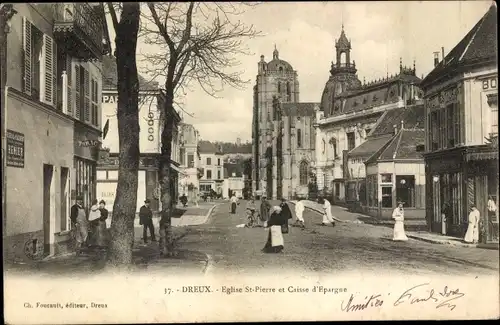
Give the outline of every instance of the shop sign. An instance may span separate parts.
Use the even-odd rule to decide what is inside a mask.
[[[81,140],[83,141],[78,141],[78,145],[81,147],[95,147],[100,145],[100,141],[96,140]]]
[[[24,141],[25,139],[24,134],[11,130],[7,130],[7,152],[6,157],[7,163],[6,161],[7,166],[19,168],[24,168],[24,148],[25,146]]]

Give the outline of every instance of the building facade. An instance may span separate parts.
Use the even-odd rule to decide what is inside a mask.
[[[357,183],[364,183],[365,175],[365,168],[363,159],[353,157],[349,159],[348,152],[365,142],[367,136],[374,127],[378,119],[388,110],[404,107],[415,102],[422,95],[418,86],[420,79],[416,76],[415,65],[411,68],[404,67],[400,60],[399,73],[366,83],[358,80],[355,60],[351,61],[351,42],[347,39],[343,26],[339,39],[335,41],[336,53],[336,62],[331,64],[330,75],[323,92],[319,108],[316,112],[316,174],[318,189],[329,195],[337,205],[358,200],[355,189]]]
[[[6,259],[32,259],[60,253],[71,249],[69,211],[77,196],[82,196],[86,208],[96,196],[96,165],[101,132],[101,61],[103,55],[110,51],[103,5],[99,4],[14,4],[16,13],[11,20],[11,28],[7,41],[7,86],[5,107],[7,118],[6,124],[7,152],[6,186],[5,245]]]
[[[221,147],[218,147],[210,143],[204,143],[200,145],[200,166],[202,170],[202,176],[199,181],[199,185],[200,193],[210,193],[212,190],[219,195],[224,196],[224,154]]]
[[[179,145],[180,145],[179,152],[179,162],[182,173],[179,179],[179,191],[180,195],[187,195],[192,201],[194,196],[198,195],[200,184],[199,180],[201,177],[200,170],[201,172],[201,158],[199,150],[199,133],[192,124],[181,123],[179,126],[179,134],[180,138]]]
[[[150,199],[152,211],[161,211],[159,160],[161,149],[161,133],[163,125],[163,106],[164,94],[156,84],[150,84],[140,76],[139,107],[139,125],[140,129],[139,142],[140,155],[139,162],[137,200],[137,212],[142,205],[145,199]],[[97,199],[106,201],[108,210],[112,212],[118,181],[119,155],[119,144],[117,110],[118,95],[117,86],[116,63],[114,57],[107,57],[103,60],[105,64],[103,80],[104,86],[102,93],[102,119],[107,126],[107,132],[102,142],[102,148],[97,171]],[[172,189],[173,198],[177,198],[178,194],[179,152],[179,138],[177,125],[180,121],[180,115],[174,112],[175,125],[172,140],[171,171],[171,178],[176,180]]]
[[[243,199],[243,193],[245,186],[245,176],[243,172],[243,165],[236,163],[224,163],[224,183],[223,198],[230,198],[234,194],[238,198]]]
[[[488,215],[487,202],[490,196],[498,204],[498,111],[497,100],[498,94],[497,83],[498,79],[497,60],[497,10],[494,3],[489,10],[463,39],[439,62],[439,57],[435,62],[435,67],[422,82],[422,87],[425,92],[426,122],[426,148],[425,161],[427,180],[427,220],[431,231],[459,237],[464,236],[467,227],[469,210],[474,203],[480,212],[481,220],[480,241],[498,243],[498,209],[494,216]],[[448,216],[443,218],[444,204],[449,205]]]

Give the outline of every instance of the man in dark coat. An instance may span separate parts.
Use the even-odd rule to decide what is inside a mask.
[[[145,203],[140,209],[139,215],[140,221],[140,225],[143,225],[143,237],[144,243],[147,243],[147,231],[149,227],[149,229],[152,241],[156,241],[155,236],[154,227],[152,217],[153,217],[151,208],[150,207],[150,201],[151,200],[147,199],[143,202]]]
[[[280,206],[281,210],[282,222],[283,222],[282,227],[283,232],[286,233],[288,232],[288,220],[291,219],[292,219],[292,213],[287,203],[285,198],[283,198],[282,197]]]

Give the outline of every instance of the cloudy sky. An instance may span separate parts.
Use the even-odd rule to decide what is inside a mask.
[[[347,36],[352,44],[351,59],[356,61],[359,80],[365,78],[367,82],[399,71],[399,61],[401,56],[404,65],[411,66],[415,59],[418,76],[425,75],[431,71],[433,64],[433,53],[444,47],[445,55],[465,35],[484,14],[491,5],[491,1],[431,1],[427,2],[385,1],[380,2],[267,2],[248,10],[238,18],[246,24],[252,24],[263,33],[262,37],[250,40],[247,44],[252,54],[238,58],[244,71],[243,79],[251,81],[245,90],[225,89],[216,99],[209,96],[199,87],[194,85],[184,101],[184,110],[194,116],[183,115],[186,122],[194,124],[204,140],[236,141],[238,137],[245,141],[251,139],[252,105],[252,87],[255,81],[260,55],[264,55],[267,62],[271,59],[275,43],[279,51],[280,58],[289,62],[297,71],[300,84],[300,98],[302,102],[319,102],[325,84],[329,76],[330,63],[335,57],[334,40],[340,36],[342,21]],[[110,23],[110,37],[114,38],[114,32]]]

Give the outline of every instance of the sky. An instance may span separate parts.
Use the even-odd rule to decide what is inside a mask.
[[[252,109],[252,90],[257,72],[257,63],[263,54],[267,62],[271,60],[275,44],[279,52],[280,59],[289,62],[298,73],[301,102],[319,102],[326,82],[328,80],[331,61],[335,60],[335,39],[339,38],[343,23],[347,38],[351,40],[351,60],[355,60],[359,79],[369,81],[399,72],[399,62],[402,57],[403,65],[412,66],[415,59],[417,76],[427,75],[433,69],[433,52],[440,52],[444,46],[445,55],[454,47],[488,10],[491,1],[372,1],[368,2],[265,2],[247,9],[238,19],[262,32],[262,36],[247,41],[246,45],[252,54],[236,58],[242,63],[238,70],[244,70],[242,79],[250,81],[244,90],[226,88],[215,98],[208,95],[197,85],[193,85],[183,101],[183,109],[192,116],[182,113],[185,122],[195,125],[203,140],[235,142],[238,137],[244,142],[251,139]],[[114,30],[108,16],[111,41],[114,42]],[[139,39],[138,59],[144,46]]]

